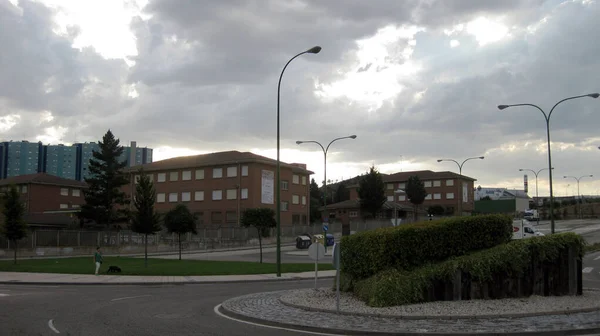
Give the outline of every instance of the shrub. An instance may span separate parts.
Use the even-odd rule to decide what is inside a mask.
[[[424,302],[434,300],[428,294],[433,288],[451,284],[454,276],[459,271],[470,280],[469,286],[474,283],[494,285],[505,283],[509,279],[517,281],[530,271],[533,260],[540,263],[558,264],[560,259],[565,256],[569,247],[575,248],[575,252],[581,259],[584,248],[584,239],[573,233],[565,233],[513,241],[507,244],[500,245],[489,249],[450,259],[441,263],[421,267],[411,272],[391,268],[383,271],[369,278],[354,282],[354,293],[369,305],[379,307],[392,306]],[[523,281],[524,287],[533,286],[533,281]],[[501,292],[498,297],[517,296]],[[554,272],[566,272],[557,265]],[[523,293],[531,293],[531,287]],[[562,279],[563,284],[569,280]]]
[[[481,215],[483,216],[462,217],[428,221],[396,227],[385,228],[359,233],[342,238],[341,266],[342,271],[353,280],[364,279],[386,269],[393,268],[400,270],[410,270],[431,263],[440,262],[454,256],[463,255],[471,251],[488,248],[511,241],[512,235],[512,218],[505,215]]]

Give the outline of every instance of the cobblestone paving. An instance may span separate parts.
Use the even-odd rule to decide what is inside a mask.
[[[279,297],[288,291],[273,292],[252,294],[231,299],[224,302],[221,307],[227,311],[252,318],[274,322],[295,325],[299,327],[313,327],[352,331],[363,331],[389,333],[398,332],[433,333],[499,333],[553,331],[595,328],[600,328],[600,312],[541,316],[535,317],[509,318],[437,320],[432,319],[422,320],[406,320],[394,318],[375,317],[340,315],[333,313],[309,311],[284,305],[279,301]]]

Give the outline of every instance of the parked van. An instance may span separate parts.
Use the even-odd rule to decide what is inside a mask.
[[[544,236],[544,234],[538,231],[530,224],[528,220],[524,219],[514,219],[513,222],[513,239],[522,239],[529,238],[537,236]]]
[[[524,216],[523,214],[524,219],[531,221],[534,220],[538,220],[539,218],[539,214],[538,210],[533,209],[529,209],[524,211]]]

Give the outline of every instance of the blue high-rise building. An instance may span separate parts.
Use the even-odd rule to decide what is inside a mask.
[[[27,141],[9,142],[0,142],[0,179],[16,176],[43,172],[60,177],[82,181],[89,176],[89,163],[93,156],[93,151],[99,151],[98,143],[78,143],[71,146],[60,145],[44,145],[40,143],[31,143]],[[128,166],[138,165],[152,162],[152,148],[137,148],[135,142],[131,142],[131,147],[125,147],[120,159],[122,161],[126,161]]]

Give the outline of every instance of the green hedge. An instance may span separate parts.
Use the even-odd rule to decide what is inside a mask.
[[[556,262],[567,247],[574,247],[577,254],[581,257],[583,253],[585,243],[582,237],[573,233],[565,233],[548,236],[517,240],[485,250],[450,259],[444,262],[432,265],[427,265],[410,272],[391,268],[366,279],[355,282],[353,290],[356,295],[370,306],[381,307],[427,302],[426,293],[437,282],[450,282],[457,271],[468,274],[471,282],[493,283],[499,280],[512,279],[520,277],[530,268],[533,258],[539,262]],[[347,287],[348,278],[342,278]]]
[[[378,229],[359,233],[342,238],[341,267],[342,271],[353,280],[364,279],[386,269],[410,270],[423,265],[442,261],[454,256],[463,255],[471,251],[484,249],[508,242],[512,237],[512,218],[505,215],[483,215],[468,217],[459,217],[434,221],[429,221],[395,227]]]

